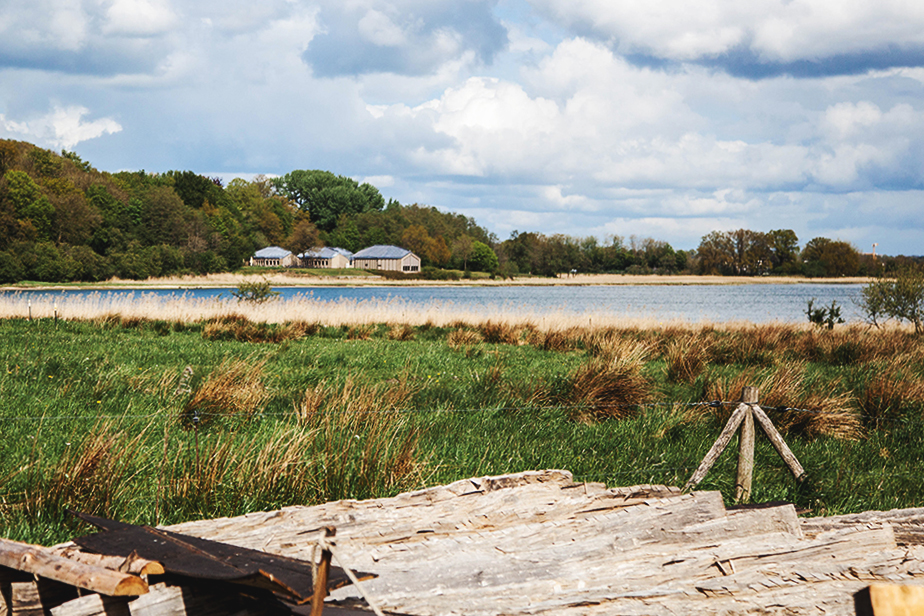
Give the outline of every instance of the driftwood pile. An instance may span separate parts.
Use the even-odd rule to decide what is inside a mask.
[[[681,493],[678,488],[646,485],[623,488],[573,482],[568,471],[541,471],[472,479],[384,499],[338,502],[176,525],[169,531],[311,563],[318,561],[322,545],[344,569],[368,572],[365,581],[332,590],[323,611],[380,609],[380,613],[424,615],[581,614],[868,614],[882,597],[913,598],[924,591],[924,508],[800,520],[791,504],[727,510],[718,492]],[[266,614],[268,605],[243,601],[206,585],[172,582],[131,598],[112,598],[100,590],[43,611],[58,616],[117,614],[156,616],[168,614]],[[109,561],[70,544],[47,550],[71,562],[121,570],[141,581],[162,579],[142,568],[158,565],[141,559]],[[10,615],[31,612],[10,610],[12,584],[49,585],[46,578],[8,581],[11,569],[0,567],[0,589]],[[325,527],[336,527],[334,540],[325,537]],[[881,606],[874,614],[898,614]],[[96,609],[77,609],[82,600]],[[20,566],[14,575],[22,576],[29,570]]]

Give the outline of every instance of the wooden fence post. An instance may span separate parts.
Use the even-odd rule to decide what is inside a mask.
[[[750,501],[754,463],[755,432],[753,406],[757,404],[759,391],[754,387],[743,387],[741,394],[741,403],[749,405],[741,424],[739,436],[739,452],[736,482],[736,502],[740,503]]]
[[[322,549],[320,562],[317,570],[318,574],[313,581],[314,585],[314,593],[312,599],[310,616],[322,616],[324,605],[324,599],[327,595],[327,584],[331,565],[332,553],[329,545],[328,540],[335,535],[336,529],[332,527],[325,527],[321,545]]]
[[[727,446],[735,432],[740,428],[738,464],[736,482],[736,501],[745,502],[750,499],[752,485],[754,461],[755,421],[760,425],[781,457],[790,469],[797,480],[803,480],[805,471],[771,421],[758,404],[758,389],[753,387],[743,387],[741,394],[741,400],[717,439],[696,470],[683,488],[684,492],[693,488],[700,483]]]

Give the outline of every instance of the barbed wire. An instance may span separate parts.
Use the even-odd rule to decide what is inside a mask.
[[[405,409],[390,408],[369,410],[329,409],[317,410],[316,414],[419,414],[457,413],[464,414],[532,411],[537,412],[581,410],[590,411],[600,411],[620,409],[673,408],[694,408],[698,407],[715,409],[738,406],[741,401],[713,401],[691,402],[669,401],[663,402],[610,404],[586,404],[531,406],[527,405],[465,408]],[[182,417],[195,415],[203,419],[215,417],[228,418],[237,416],[258,417],[290,417],[299,415],[299,411],[263,411],[241,412],[204,411],[173,409],[165,409],[148,413],[114,414],[97,414],[87,413],[28,415],[0,415],[0,420],[29,421],[72,419],[151,419],[163,417]],[[778,406],[758,405],[764,412],[779,413],[800,413],[818,415],[832,415],[840,412],[820,409],[809,409],[782,405]],[[875,418],[878,423],[902,421],[901,417]]]

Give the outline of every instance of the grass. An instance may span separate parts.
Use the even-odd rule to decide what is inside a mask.
[[[796,326],[585,326],[575,323],[499,319],[377,320],[361,312],[353,322],[313,317],[297,322],[258,320],[230,311],[188,319],[172,311],[166,320],[109,312],[68,320],[7,318],[0,321],[0,536],[43,543],[67,540],[80,529],[64,512],[65,506],[137,523],[162,524],[345,498],[375,497],[466,477],[543,468],[566,468],[582,480],[621,485],[644,483],[684,484],[718,434],[732,407],[697,405],[715,400],[734,402],[745,384],[760,387],[760,398],[810,477],[796,485],[766,439],[757,438],[754,500],[789,500],[818,514],[924,505],[924,344],[908,330],[847,327],[821,333]],[[701,486],[733,497],[735,456],[726,452]]]

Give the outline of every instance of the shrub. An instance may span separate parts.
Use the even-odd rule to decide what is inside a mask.
[[[241,282],[231,294],[240,302],[245,302],[260,304],[275,298],[281,294],[277,291],[273,290],[269,281],[264,280],[257,282]]]
[[[892,278],[881,278],[865,286],[861,292],[860,306],[866,314],[867,319],[878,328],[881,320],[894,319],[911,323],[918,335],[924,331],[924,273],[918,270],[909,268],[901,271]]]

